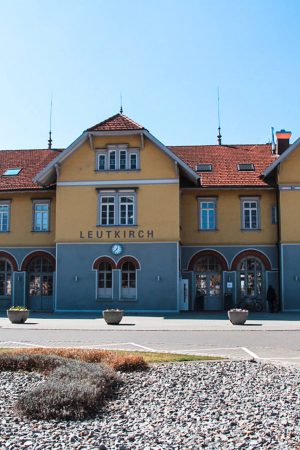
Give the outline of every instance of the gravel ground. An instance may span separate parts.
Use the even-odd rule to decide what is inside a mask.
[[[147,450],[172,449],[176,450],[219,449],[241,449],[245,450],[258,449],[300,449],[300,370],[295,367],[288,367],[242,361],[225,362],[165,364],[153,366],[149,372],[122,375],[125,382],[121,387],[117,398],[106,405],[104,412],[96,418],[80,422],[39,421],[16,417],[13,410],[13,403],[19,395],[36,383],[42,382],[42,376],[34,374],[0,372],[0,449],[66,449],[97,450],[130,449]]]

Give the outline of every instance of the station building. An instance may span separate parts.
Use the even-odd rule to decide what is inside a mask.
[[[165,146],[145,128],[122,114],[117,114],[84,131],[67,149],[0,150],[0,308],[5,309],[11,305],[25,305],[36,311],[77,312],[94,312],[108,308],[121,308],[129,312],[168,313],[186,310],[223,310],[225,297],[230,298],[233,307],[245,298],[259,300],[267,311],[267,290],[270,285],[274,288],[284,311],[299,311],[300,249],[299,205],[300,201],[300,139],[290,145],[291,132],[276,132],[277,144],[227,145],[220,145]]]

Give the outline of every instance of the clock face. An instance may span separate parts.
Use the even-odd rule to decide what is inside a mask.
[[[113,244],[111,248],[112,254],[116,255],[120,255],[122,253],[123,249],[121,245],[119,244]]]

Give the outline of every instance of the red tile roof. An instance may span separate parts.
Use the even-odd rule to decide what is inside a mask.
[[[117,114],[87,129],[86,131],[115,131],[136,130],[142,130],[145,128],[144,127],[133,121],[133,120],[122,114]]]
[[[235,187],[240,186],[268,186],[260,177],[263,171],[279,156],[272,154],[271,144],[258,144],[256,145],[222,145],[186,146],[173,146],[167,147],[187,164],[192,169],[196,171],[196,164],[212,164],[212,172],[198,172],[201,178],[201,185],[205,187],[224,186],[231,186]],[[256,171],[238,171],[237,165],[241,163],[253,163]]]
[[[33,150],[0,150],[0,191],[27,190],[43,190],[44,188],[33,181],[33,178],[49,163],[60,153],[60,150],[35,149]],[[18,175],[10,176],[4,176],[3,173],[10,168],[20,168],[22,169]]]

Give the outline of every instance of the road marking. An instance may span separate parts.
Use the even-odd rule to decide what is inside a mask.
[[[33,347],[37,347],[48,348],[50,347],[40,344],[35,344],[26,342],[10,341],[0,341],[0,343],[1,345],[10,344],[25,345]]]
[[[257,355],[253,352],[247,348],[245,347],[238,347],[243,350],[251,356],[256,359],[263,359]]]
[[[160,351],[144,346],[143,346],[139,344],[133,343],[131,342],[130,344],[143,349],[147,350],[151,352],[158,352]]]

